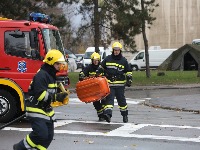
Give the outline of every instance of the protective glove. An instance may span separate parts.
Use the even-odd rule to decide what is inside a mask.
[[[60,102],[63,102],[65,98],[66,98],[68,94],[65,92],[60,92],[62,93],[57,93],[56,96],[56,100]]]
[[[101,76],[104,70],[103,69],[99,67],[96,71],[95,77],[97,77]]]
[[[95,77],[99,77],[101,75],[97,73],[96,72]]]
[[[126,80],[126,86],[130,87],[132,83],[132,80],[128,80],[127,82]]]
[[[79,81],[83,81],[85,77],[84,73],[82,72],[80,72],[79,75]]]
[[[132,76],[128,75],[126,78],[126,86],[130,87],[132,83]]]

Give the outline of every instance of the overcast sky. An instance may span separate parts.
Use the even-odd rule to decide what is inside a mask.
[[[77,10],[79,6],[78,4],[67,5],[63,5],[61,3],[59,7],[62,7],[65,15],[67,19],[71,21],[72,25],[72,27],[76,27],[75,28],[79,27],[81,23],[81,19],[82,17],[81,15],[77,15]]]

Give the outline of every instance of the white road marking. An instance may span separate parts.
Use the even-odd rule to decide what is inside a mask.
[[[145,101],[145,99],[138,99],[126,98],[127,104],[132,104],[136,105],[141,103]],[[85,104],[85,103],[80,101],[79,98],[70,98],[69,100],[69,104]],[[114,101],[114,105],[118,105],[116,98]]]
[[[166,136],[155,135],[151,135],[135,134],[133,133],[139,130],[141,130],[145,127],[153,127],[166,128],[170,127],[180,129],[193,129],[200,130],[200,127],[185,126],[167,125],[146,124],[138,124],[136,125],[132,123],[109,123],[112,125],[116,124],[117,125],[122,125],[122,126],[116,129],[112,130],[108,132],[89,132],[81,131],[61,130],[57,130],[56,127],[60,127],[71,123],[88,123],[105,124],[109,124],[106,122],[102,122],[88,121],[84,121],[66,120],[57,120],[59,121],[55,122],[55,133],[60,134],[68,134],[81,135],[79,134],[86,135],[104,136],[119,137],[129,137],[143,139],[151,139],[158,140],[156,139],[163,140],[173,141],[192,142],[196,142],[200,143],[200,137],[195,138],[187,137]],[[7,130],[26,131],[31,131],[31,128],[21,128],[11,127],[7,127],[2,130]]]

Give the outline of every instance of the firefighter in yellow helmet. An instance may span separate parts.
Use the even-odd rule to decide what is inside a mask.
[[[91,64],[90,64],[82,70],[79,74],[79,81],[82,81],[85,77],[89,77],[94,76],[96,75],[96,71],[99,66],[100,62],[101,59],[99,54],[95,52],[91,55]],[[105,119],[104,120],[103,109],[103,104],[104,100],[99,101],[93,102],[93,104],[97,112],[98,118],[99,116],[99,121],[104,121]]]
[[[128,122],[128,108],[124,94],[125,86],[131,86],[132,80],[132,71],[125,57],[123,57],[121,53],[122,47],[121,43],[117,42],[114,42],[112,46],[112,54],[106,57],[102,62],[99,67],[97,71],[97,75],[98,74],[102,72],[105,72],[105,75],[108,80],[109,85],[110,89],[110,94],[106,97],[104,109],[104,116],[107,122],[109,122],[111,121],[113,106],[114,108],[114,98],[116,97],[120,110],[121,114],[123,117],[123,122],[126,123]]]
[[[26,116],[29,120],[31,124],[32,128],[32,132],[29,134],[22,140],[18,143],[13,146],[13,150],[24,150],[31,149],[46,150],[49,146],[52,140],[53,140],[54,132],[54,126],[55,116],[54,111],[50,104],[54,101],[56,100],[62,102],[66,98],[67,94],[68,93],[57,93],[56,73],[60,70],[63,64],[65,64],[65,59],[62,53],[58,50],[53,49],[49,51],[46,55],[44,61],[43,59],[44,64],[42,65],[40,69],[34,77],[29,87],[29,93],[30,97],[26,102]]]

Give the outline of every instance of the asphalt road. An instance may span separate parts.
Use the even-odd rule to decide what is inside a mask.
[[[81,150],[85,149],[90,150],[108,150],[112,149],[119,150],[174,150],[180,149],[183,150],[199,150],[200,142],[200,122],[199,115],[192,112],[185,112],[151,107],[144,105],[144,101],[149,99],[182,96],[191,96],[200,92],[199,87],[194,89],[168,89],[146,90],[126,90],[126,95],[129,108],[129,123],[124,124],[116,103],[113,111],[113,115],[111,123],[103,122],[98,122],[97,119],[96,113],[91,103],[86,104],[79,101],[75,93],[70,94],[70,103],[66,106],[55,108],[56,113],[58,120],[55,124],[55,134],[54,139],[48,150]],[[18,122],[0,131],[0,142],[1,140],[0,150],[7,150],[12,149],[12,145],[25,137],[31,130],[30,125],[27,121],[23,120],[22,122]]]

